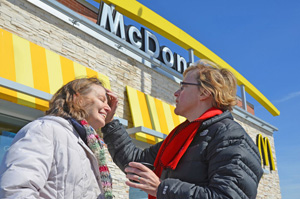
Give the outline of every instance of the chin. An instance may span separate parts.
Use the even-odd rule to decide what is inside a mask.
[[[89,124],[95,129],[93,130],[97,130],[103,127],[104,127],[105,123],[106,122],[104,122],[100,121],[102,122],[98,122],[95,124]]]
[[[174,112],[176,115],[180,115],[180,114],[177,108],[176,109],[175,107]]]
[[[94,129],[97,130],[105,126],[105,122],[104,124],[98,125],[96,126],[98,127]]]

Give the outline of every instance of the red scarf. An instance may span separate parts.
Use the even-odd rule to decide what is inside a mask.
[[[163,169],[168,168],[175,170],[179,161],[186,151],[191,143],[199,128],[204,120],[214,117],[214,116],[222,114],[222,111],[219,109],[213,107],[209,109],[198,118],[192,122],[187,121],[187,120],[179,125],[174,129],[172,131],[167,137],[162,144],[159,150],[154,163],[155,170],[154,171],[157,176],[160,177]],[[149,195],[149,199],[155,199],[156,197]]]

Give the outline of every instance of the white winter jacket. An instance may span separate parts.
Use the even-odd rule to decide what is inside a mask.
[[[13,199],[22,198],[73,199],[89,199],[104,198],[103,191],[100,180],[100,176],[98,164],[96,159],[92,152],[79,136],[77,132],[69,122],[61,117],[49,116],[45,116],[34,121],[28,124],[19,131],[14,139],[13,143],[8,152],[5,156],[0,167],[0,199],[9,198]]]

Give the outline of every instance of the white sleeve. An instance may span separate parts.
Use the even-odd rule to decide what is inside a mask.
[[[19,131],[16,136],[12,145],[3,159],[0,169],[0,198],[39,198],[39,190],[46,184],[53,160],[53,153],[54,149],[53,144],[53,128],[40,121],[34,121]]]

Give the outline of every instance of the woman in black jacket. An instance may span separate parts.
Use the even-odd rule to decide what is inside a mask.
[[[128,186],[140,189],[148,193],[150,198],[168,199],[209,198],[255,198],[259,181],[263,173],[259,153],[257,148],[253,141],[241,126],[234,121],[230,112],[236,103],[236,80],[231,72],[225,69],[218,69],[217,65],[207,60],[202,60],[191,65],[184,73],[184,77],[179,90],[175,92],[176,102],[175,113],[188,119],[175,128],[164,141],[143,150],[135,147],[123,126],[116,119],[106,125],[102,130],[110,153],[114,161],[121,169],[127,173],[126,178],[139,182],[126,181]],[[155,168],[153,172],[139,162],[153,163]],[[117,101],[114,95],[108,92],[113,103]]]

